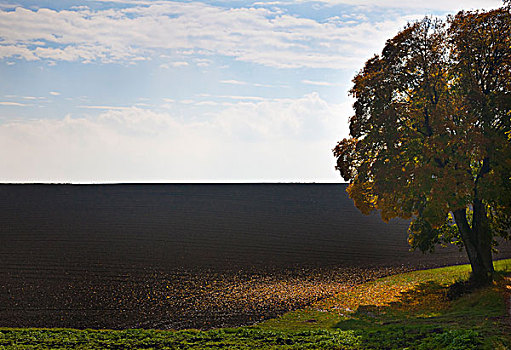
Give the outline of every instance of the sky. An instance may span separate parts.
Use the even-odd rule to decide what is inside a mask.
[[[348,119],[352,114],[351,81],[367,60],[381,51],[387,39],[391,38],[408,23],[426,15],[444,17],[460,10],[499,8],[501,1],[494,0],[336,0],[260,1],[226,0],[206,1],[92,0],[84,1],[62,0],[30,1],[0,0],[0,182],[104,183],[119,182],[342,182],[331,151],[337,141],[348,136]]]

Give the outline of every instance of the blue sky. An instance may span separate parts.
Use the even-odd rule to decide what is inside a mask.
[[[340,182],[341,178],[334,170],[334,160],[331,151],[337,141],[347,136],[352,102],[348,96],[351,80],[367,59],[382,49],[386,39],[391,38],[408,22],[429,15],[444,17],[461,9],[498,8],[502,2],[494,0],[456,0],[404,1],[392,0],[268,1],[148,1],[144,0],[88,1],[4,1],[0,2],[0,128],[0,182],[295,182]]]

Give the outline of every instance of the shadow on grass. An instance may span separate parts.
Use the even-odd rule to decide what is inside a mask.
[[[356,331],[360,336],[361,343],[369,348],[382,349],[404,348],[423,349],[477,349],[481,348],[487,337],[499,338],[501,331],[495,331],[496,324],[495,319],[502,315],[503,305],[502,294],[494,287],[480,288],[452,302],[447,296],[449,288],[435,282],[427,282],[418,285],[411,290],[401,294],[398,300],[383,306],[369,305],[362,305],[353,313],[336,324],[335,328],[345,331]]]
[[[365,323],[381,323],[387,321],[391,321],[394,319],[400,319],[404,316],[407,318],[411,318],[431,312],[436,314],[443,311],[448,306],[448,300],[446,297],[447,288],[435,282],[427,282],[418,285],[412,289],[400,295],[398,301],[389,303],[383,306],[369,305],[360,305],[354,313],[350,314],[350,318],[337,323],[336,328],[344,328],[344,325],[348,324],[356,320]]]

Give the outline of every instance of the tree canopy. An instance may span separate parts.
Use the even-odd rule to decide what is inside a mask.
[[[353,81],[354,85],[350,92],[355,99],[354,107],[355,113],[350,119],[350,137],[339,142],[333,151],[337,161],[337,168],[344,179],[350,182],[347,191],[357,207],[365,214],[378,209],[384,221],[396,217],[411,219],[409,230],[409,243],[414,248],[429,252],[437,243],[456,243],[466,248],[472,267],[474,280],[485,282],[493,278],[492,245],[496,236],[510,237],[511,216],[511,13],[508,5],[499,9],[488,11],[462,11],[444,21],[428,18],[411,24],[387,42],[381,54],[369,59]]]

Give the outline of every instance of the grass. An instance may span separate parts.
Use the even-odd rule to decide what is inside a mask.
[[[126,330],[22,329],[0,328],[0,349],[216,349],[251,349],[255,348],[276,349],[511,349],[511,325],[506,308],[506,280],[503,276],[511,274],[511,259],[496,262],[497,277],[495,285],[479,289],[450,302],[446,295],[448,286],[468,277],[469,269],[467,265],[412,272],[388,277],[343,290],[335,296],[304,309],[288,313],[278,318],[266,321],[251,327],[245,327],[205,331],[189,330],[184,331]]]

